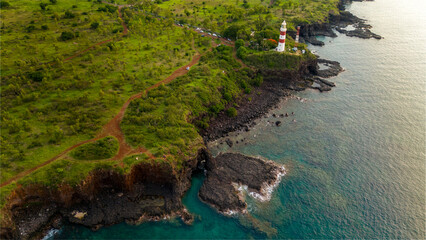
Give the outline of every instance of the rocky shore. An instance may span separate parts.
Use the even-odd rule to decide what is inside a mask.
[[[355,16],[351,13],[345,10],[345,5],[355,1],[360,2],[364,0],[341,0],[339,4],[339,14],[330,13],[329,19],[329,23],[323,23],[303,25],[301,26],[300,39],[301,42],[307,42],[313,45],[323,46],[324,42],[317,40],[316,36],[338,37],[333,30],[351,37],[357,37],[365,39],[375,38],[373,39],[381,39],[381,36],[372,32],[371,31],[372,26],[366,23],[366,20],[359,18]],[[355,29],[351,30],[344,29],[349,26],[351,26]],[[296,32],[291,32],[288,34],[295,36]],[[373,0],[366,0],[369,1]]]
[[[261,201],[266,201],[270,199],[273,188],[279,183],[281,176],[285,175],[285,168],[271,161],[268,161],[258,158],[251,157],[236,153],[227,153],[221,154],[214,158],[212,158],[207,166],[208,171],[207,176],[199,192],[200,199],[217,209],[224,214],[232,214],[240,212],[245,212],[247,205],[244,200],[246,193]]]
[[[322,91],[330,91],[332,87],[336,87],[334,83],[325,79],[338,75],[343,69],[338,62],[322,59],[318,59],[314,61],[304,63],[298,71],[267,71],[263,70],[264,79],[264,83],[250,94],[243,97],[237,101],[237,116],[230,117],[224,112],[219,113],[217,117],[212,120],[209,124],[209,128],[204,130],[200,130],[206,143],[212,141],[228,136],[228,133],[240,130],[249,131],[254,124],[254,120],[260,118],[276,106],[282,98],[290,96],[292,91],[302,91],[308,88],[315,89]],[[319,69],[318,64],[323,64],[326,69]],[[232,142],[226,141],[232,147]]]

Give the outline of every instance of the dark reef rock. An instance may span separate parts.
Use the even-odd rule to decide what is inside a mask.
[[[222,213],[230,214],[234,212],[244,212],[246,205],[244,201],[243,186],[247,186],[247,190],[255,197],[261,200],[270,200],[271,189],[280,181],[281,176],[285,174],[285,168],[271,161],[267,161],[257,158],[250,157],[234,153],[226,153],[218,156],[212,159],[212,166],[208,172],[207,177],[202,186],[199,193],[200,199],[212,206]]]
[[[363,1],[361,0],[341,0],[339,6],[340,14],[330,13],[329,18],[329,23],[321,23],[307,24],[301,25],[300,38],[301,36],[301,42],[308,42],[312,44],[312,45],[323,46],[324,42],[317,40],[315,36],[337,37],[333,30],[334,29],[341,33],[351,37],[357,37],[365,39],[373,38],[377,39],[381,39],[381,36],[372,32],[371,31],[372,26],[366,23],[366,20],[359,18],[355,16],[351,13],[345,10],[345,4],[351,3],[353,1]],[[355,30],[348,30],[342,29],[352,24]],[[289,32],[289,35],[295,37],[296,32]]]
[[[342,73],[343,69],[340,65],[340,63],[336,61],[332,61],[324,59],[318,59],[318,64],[322,64],[328,67],[327,68],[327,69],[317,71],[317,76],[321,77],[322,78],[327,78],[335,76],[337,76],[341,71]],[[334,84],[328,84],[326,80],[324,83],[324,84],[334,87]]]

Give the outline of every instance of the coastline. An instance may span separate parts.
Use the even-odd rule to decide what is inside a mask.
[[[297,91],[301,91],[307,88],[312,88],[320,90],[325,89],[325,85],[330,87],[329,90],[335,85],[322,78],[336,76],[317,69],[316,76],[308,70],[307,66],[303,66],[298,74],[289,74],[285,81],[273,77],[267,80],[257,89],[253,91],[250,95],[244,96],[238,103],[239,107],[237,109],[238,113],[236,118],[229,117],[223,112],[215,119],[210,124],[210,128],[206,131],[201,133],[206,143],[228,136],[228,133],[243,129],[249,131],[251,126],[253,125],[253,121],[263,116],[277,105],[283,97],[290,96],[292,90]],[[191,219],[184,211],[184,209],[177,199],[173,198],[172,202],[177,201],[176,206],[178,210],[170,212],[166,214],[158,212],[151,216],[146,217],[145,215],[134,221],[123,219],[129,223],[135,223],[140,221],[155,221],[160,219],[180,216],[184,219]],[[51,215],[42,228],[49,231],[53,225],[54,228],[61,227],[57,220],[56,215],[54,221]],[[195,157],[196,161],[192,161],[191,172],[195,170],[202,160],[209,161],[208,153],[199,153],[204,155],[204,159],[200,160],[199,156]],[[179,190],[181,195],[189,188],[190,182],[190,172],[185,175],[189,178],[189,186],[187,180],[179,179],[171,181],[185,181],[185,186],[181,186]],[[99,224],[92,224],[94,230],[99,229]],[[33,236],[29,231],[27,237],[41,236],[38,234]],[[112,221],[110,224],[113,224],[124,221],[120,220],[118,221]],[[313,63],[308,63],[317,65],[323,60]],[[320,86],[313,86],[314,82],[320,84]],[[91,199],[89,200],[93,202],[95,196],[94,194]],[[40,233],[40,228],[34,231]],[[60,213],[63,217],[67,214]],[[3,236],[3,229],[2,225],[2,238]],[[342,70],[341,68],[336,74]],[[188,223],[192,222],[189,220]]]

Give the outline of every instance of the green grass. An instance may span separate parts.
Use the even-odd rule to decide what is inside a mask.
[[[109,170],[114,170],[120,173],[123,173],[123,171],[118,165],[116,161],[95,161],[91,160],[89,161],[77,160],[65,159],[61,159],[41,168],[19,180],[18,179],[18,184],[25,186],[32,184],[38,184],[51,187],[56,187],[62,184],[68,184],[74,186],[78,184],[87,177],[90,172],[98,169]]]
[[[158,158],[172,157],[171,161],[177,166],[181,166],[188,156],[193,155],[203,145],[201,137],[198,133],[198,129],[207,127],[209,120],[231,103],[248,89],[256,83],[250,76],[256,75],[249,69],[240,69],[241,65],[232,57],[233,48],[221,45],[201,58],[199,65],[192,67],[189,73],[177,79],[171,83],[150,91],[147,95],[130,103],[122,122],[121,127],[126,137],[126,141],[134,146],[145,146]]]
[[[204,144],[198,130],[208,127],[209,121],[221,111],[231,108],[233,102],[262,82],[262,77],[250,69],[244,68],[232,57],[233,48],[221,46],[208,53],[211,44],[210,39],[199,35],[191,30],[174,26],[172,22],[177,21],[202,27],[244,40],[247,44],[242,57],[247,64],[257,67],[278,68],[283,65],[292,70],[302,61],[312,57],[309,52],[305,55],[280,54],[262,51],[269,47],[263,38],[277,39],[279,26],[283,19],[287,20],[289,29],[293,31],[297,24],[326,21],[330,12],[337,13],[337,0],[277,0],[270,8],[267,0],[247,0],[247,6],[244,1],[210,0],[172,0],[168,1],[108,0],[119,4],[145,3],[134,8],[122,8],[123,20],[129,28],[129,35],[122,37],[122,21],[115,10],[108,11],[106,4],[82,0],[60,0],[52,5],[49,1],[9,0],[10,7],[0,9],[1,28],[0,49],[1,56],[0,71],[1,110],[0,163],[1,170],[0,182],[4,182],[21,172],[32,168],[56,156],[68,148],[84,140],[92,139],[117,113],[128,98],[167,77],[175,70],[189,63],[197,52],[204,54],[199,64],[191,68],[188,73],[169,84],[153,90],[141,98],[131,102],[121,124],[127,142],[135,147],[140,146],[146,147],[157,158],[151,159],[145,154],[128,156],[123,160],[124,166],[119,166],[116,161],[102,160],[112,157],[117,150],[116,139],[107,138],[81,146],[68,155],[49,164],[15,182],[1,188],[0,201],[2,208],[7,198],[18,185],[38,184],[55,187],[61,184],[78,185],[92,170],[107,169],[127,174],[133,165],[148,162],[167,163],[175,169],[182,169],[186,160],[193,158]],[[62,60],[106,39],[112,39],[110,43],[98,46],[68,62]],[[66,41],[59,39],[63,32],[69,32],[76,37]],[[289,37],[286,45],[291,48],[295,42]],[[41,2],[49,3],[43,11],[40,6]],[[306,49],[306,45],[300,45],[299,49]],[[157,14],[168,18],[157,18]]]
[[[113,157],[118,151],[119,145],[117,140],[113,137],[107,137],[102,139],[101,139],[94,142],[85,144],[71,151],[70,154],[73,158],[80,160],[96,160],[107,159]]]
[[[255,30],[260,31],[257,27],[257,22],[261,18],[265,25],[273,26],[276,30],[284,18],[287,21],[289,30],[294,30],[297,25],[305,23],[322,22],[326,22],[329,13],[338,14],[338,10],[337,5],[340,0],[275,0],[273,5],[269,7],[270,1],[268,0],[205,0],[169,0],[159,4],[160,9],[158,12],[166,16],[172,16],[183,22],[209,29],[213,31],[222,32],[228,27],[233,24],[239,23],[244,24],[247,31]]]
[[[73,40],[44,58],[43,52],[21,51],[8,55],[4,52],[14,52],[16,48],[15,44],[11,44],[9,39],[23,35],[22,30],[15,29],[11,32],[6,31],[2,36],[1,87],[1,164],[2,169],[1,182],[5,181],[18,173],[31,168],[57,155],[69,147],[81,141],[91,139],[119,110],[124,102],[132,95],[143,90],[166,77],[176,69],[188,63],[198,50],[192,48],[191,41],[195,41],[195,45],[202,52],[202,47],[198,47],[202,39],[188,31],[174,26],[165,20],[157,19],[129,9],[123,9],[123,15],[129,26],[129,35],[123,38],[117,38],[112,44],[99,46],[89,52],[66,63],[60,62],[61,56],[56,56],[61,52],[67,56],[85,48],[80,43],[85,41],[92,43],[113,36],[113,34],[99,35],[100,27],[92,34],[83,35],[76,40],[78,47],[74,48]],[[41,15],[49,26],[49,31],[58,32],[63,30],[63,24],[54,25],[49,17],[54,13],[43,14],[36,3],[28,1],[11,1],[13,8],[2,10],[1,14],[6,26],[25,25],[24,22],[30,22],[33,17]],[[105,5],[79,1],[58,1],[57,5],[51,7],[63,9],[72,8],[73,3],[77,4],[76,12],[88,12],[89,16],[108,19],[101,24],[112,22],[121,27],[116,14],[95,11],[99,7]],[[22,44],[28,50],[31,46],[40,47],[42,43],[51,44],[57,40],[49,39],[41,41],[33,40],[44,33],[39,32],[30,33],[35,36]],[[34,81],[29,74],[33,72],[40,72],[43,77],[41,82]],[[15,64],[17,58],[26,63],[19,66]],[[54,65],[41,64],[39,63],[55,61]],[[61,19],[65,24],[73,20]],[[37,57],[38,61],[32,62],[33,57]],[[8,75],[17,71],[17,75]]]

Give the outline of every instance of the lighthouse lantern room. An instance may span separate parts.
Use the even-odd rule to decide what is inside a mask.
[[[278,47],[275,49],[279,52],[283,52],[285,51],[285,47],[286,31],[287,31],[285,19],[282,24],[280,29],[280,33]]]

